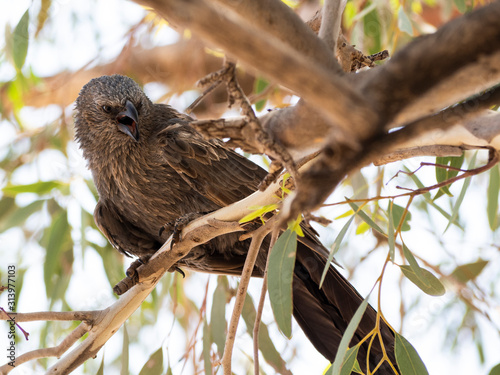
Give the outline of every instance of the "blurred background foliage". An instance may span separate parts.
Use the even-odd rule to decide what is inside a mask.
[[[222,53],[209,48],[188,32],[172,28],[148,9],[120,0],[76,2],[65,0],[36,0],[2,4],[3,46],[0,52],[0,281],[5,284],[7,264],[16,264],[16,295],[18,312],[49,310],[87,310],[104,308],[115,300],[111,287],[121,280],[130,261],[115,252],[95,227],[92,215],[97,198],[93,182],[73,138],[73,103],[83,85],[93,77],[120,72],[140,82],[154,101],[166,102],[183,111],[199,94],[194,82],[221,66]],[[405,279],[397,266],[388,269],[381,298],[385,317],[413,342],[431,373],[487,373],[499,360],[499,274],[498,221],[499,166],[487,173],[415,199],[402,229],[405,241],[423,267],[435,274],[448,289],[444,297],[428,297]],[[234,278],[190,274],[184,279],[169,273],[117,336],[112,338],[98,359],[88,362],[76,372],[95,373],[100,369],[108,373],[212,373],[211,365],[223,352],[226,326],[238,281]],[[387,48],[391,54],[419,35],[433,32],[443,23],[485,3],[480,0],[348,0],[342,27],[348,40],[367,55]],[[294,325],[294,339],[288,342],[279,333],[267,306],[259,342],[263,358],[262,373],[321,372],[327,365]],[[388,247],[368,222],[355,218],[336,256],[363,295],[367,294],[380,272]],[[387,183],[399,169],[415,170],[421,159],[384,167],[368,167],[348,178],[328,202],[344,201],[343,197],[358,198],[397,194],[396,184],[411,188],[430,185],[451,176],[428,167],[415,175],[402,175]],[[240,67],[238,75],[240,83],[259,111],[287,106],[297,101],[290,91]],[[252,364],[251,336],[261,281],[255,281],[245,305],[235,359],[237,373],[246,373]],[[57,345],[76,323],[25,323],[31,335],[29,343],[19,339],[18,354],[38,348]],[[398,224],[408,200],[399,199],[389,215],[388,200],[371,200],[363,210],[380,227],[387,228],[391,219]],[[352,213],[350,206],[325,206],[319,213],[335,221],[327,228],[319,228],[324,242],[329,247]],[[236,110],[228,110],[224,89],[215,90],[194,112],[199,119],[237,114]],[[289,1],[285,2],[307,21],[321,5],[316,1]],[[468,166],[477,156],[477,164],[484,163],[487,155],[468,153],[465,158],[441,159],[437,163]],[[40,372],[53,362],[52,358],[23,365],[27,373]],[[0,295],[0,306],[5,307],[4,296]]]

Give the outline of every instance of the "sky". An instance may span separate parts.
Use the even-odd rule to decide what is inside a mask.
[[[27,62],[39,76],[51,75],[65,69],[75,70],[92,61],[108,61],[120,51],[125,41],[123,36],[130,26],[142,18],[144,11],[134,3],[116,0],[79,2],[67,0],[53,0],[50,23],[42,33],[40,40],[30,44]],[[492,260],[479,282],[485,281],[484,288],[498,291],[498,286],[488,284],[500,267],[497,247],[498,236],[490,234],[485,213],[487,178],[480,176],[474,178],[470,194],[477,198],[464,201],[463,211],[467,229],[465,234],[453,228],[445,232],[447,221],[434,213],[431,223],[423,214],[414,211],[412,224],[418,228],[405,234],[405,240],[411,250],[434,264],[443,264],[451,271],[455,266],[446,255],[452,252],[461,263],[477,261],[476,249],[481,248],[481,256]],[[443,308],[455,300],[452,290],[440,298],[429,297],[410,285],[407,290],[410,301],[418,301],[418,307],[406,318],[403,333],[417,349],[431,374],[445,373],[464,374],[486,374],[488,369],[500,361],[498,332],[487,337],[486,364],[481,366],[471,337],[463,337],[464,344],[455,349],[443,350],[447,321],[461,318],[458,304],[456,314],[442,315]],[[0,264],[15,263],[19,252],[23,252],[23,260],[29,267],[19,308],[26,312],[47,309],[45,290],[39,280],[43,278],[44,249],[31,243],[25,244],[19,231],[13,230],[0,235]],[[73,309],[104,308],[114,301],[98,255],[92,252],[76,253],[75,275],[67,295]],[[354,269],[352,280],[362,295],[366,295],[375,281],[386,254],[379,250],[372,255],[370,261],[357,266],[360,255],[369,252],[375,244],[372,236],[368,234],[356,236],[351,232],[350,249],[341,249],[337,257],[347,270]],[[182,372],[177,360],[183,355],[183,346],[176,347],[174,338],[182,333],[176,326],[168,337],[164,333],[171,328],[174,317],[169,313],[157,326],[141,331],[140,343],[130,346],[135,359],[131,363],[131,373],[137,373],[150,354],[164,343],[168,348],[175,374],[189,374],[189,367]],[[69,171],[71,175],[90,176],[76,144],[69,149],[69,165],[55,153],[48,153],[40,163],[47,167],[30,166],[15,176],[15,183],[28,183],[38,179],[58,178]],[[328,363],[311,346],[295,324],[293,339],[301,343],[292,370],[297,374],[321,374]],[[391,265],[385,278],[382,298],[385,316],[399,329],[399,268]],[[0,41],[4,39],[3,32],[7,23],[14,27],[28,6],[32,15],[37,14],[38,2],[0,0]],[[72,183],[72,194],[77,200],[68,204],[68,213],[72,226],[79,228],[80,205],[91,213],[96,202],[84,186],[83,180],[77,180]],[[45,126],[61,114],[58,108],[35,109],[25,108],[20,113],[28,129],[35,129]],[[0,123],[0,151],[17,136],[12,126],[4,121]],[[121,351],[121,331],[108,342],[104,349],[105,358],[115,358]],[[331,231],[320,229],[324,245],[331,245],[346,220],[336,220]],[[188,279],[188,287],[194,290],[204,290],[208,275]],[[154,37],[158,43],[174,42],[178,36],[175,32],[164,30]],[[0,64],[0,81],[15,77],[15,71],[6,64]],[[346,211],[345,206],[321,210],[326,217],[335,218]],[[341,200],[352,193],[348,187],[342,187],[330,198],[331,202]],[[257,300],[260,290],[260,279],[251,283],[250,292]],[[408,183],[408,179],[400,178],[387,184],[388,191],[394,193],[396,184]],[[371,185],[376,177],[376,168],[362,171]],[[290,355],[285,339],[277,339],[279,348],[285,356]],[[402,165],[392,165],[386,172],[385,182],[400,169]],[[171,104],[181,110],[188,105],[182,98],[177,98]],[[492,312],[496,327],[500,327],[500,309]],[[273,317],[269,308],[264,311],[264,321],[272,323]],[[251,345],[249,338],[240,330],[240,343]],[[158,88],[151,84],[148,94],[154,99]],[[422,174],[425,181],[432,181],[434,171]],[[491,332],[491,326],[479,319],[484,332]],[[419,160],[406,163],[412,170],[418,167]],[[30,373],[21,367],[12,374]],[[216,281],[214,277],[210,282],[210,291],[216,287]],[[452,190],[456,195],[460,190],[461,184],[457,184]],[[436,240],[435,232],[439,233],[443,244]],[[41,324],[33,324],[30,329],[40,329]],[[239,364],[236,371],[246,372]],[[0,307],[4,302],[4,296],[0,296]],[[0,337],[6,336],[0,329]],[[96,361],[100,363],[102,352]],[[38,343],[32,342],[24,348]],[[81,367],[74,374],[81,373]]]

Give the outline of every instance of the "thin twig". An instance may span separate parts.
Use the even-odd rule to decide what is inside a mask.
[[[243,307],[247,292],[248,284],[252,274],[255,262],[265,236],[271,231],[276,221],[274,217],[263,226],[256,230],[251,242],[245,262],[237,292],[235,304],[232,316],[230,321],[226,338],[224,353],[221,362],[224,369],[224,375],[231,375],[232,373],[231,369],[232,355],[239,320]]]
[[[263,283],[255,320],[253,331],[253,338],[254,360],[254,374],[259,374],[259,336],[262,314],[264,306],[267,289],[267,280],[268,262],[267,260],[263,279]],[[272,248],[276,242],[278,234],[278,230],[273,230],[268,253],[270,253]],[[269,260],[269,256],[267,259]]]

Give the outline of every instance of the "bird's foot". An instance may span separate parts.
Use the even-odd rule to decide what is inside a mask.
[[[171,244],[170,249],[172,249],[173,245],[181,240],[181,234],[182,230],[186,227],[188,223],[195,219],[201,217],[209,212],[192,212],[194,213],[189,213],[182,216],[178,218],[174,221],[170,221],[162,226],[159,231],[159,236],[161,236],[164,231],[171,232],[173,237]]]
[[[146,255],[138,258],[133,262],[130,265],[126,272],[127,277],[131,278],[135,281],[137,281],[138,277],[137,270],[140,266],[148,262],[148,261],[151,257],[151,255]]]

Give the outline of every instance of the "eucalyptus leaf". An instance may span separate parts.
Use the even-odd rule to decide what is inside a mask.
[[[292,295],[292,285],[297,243],[297,233],[288,229],[278,238],[269,255],[268,272],[268,287],[271,306],[277,323],[280,330],[286,337],[291,338]]]
[[[29,10],[26,10],[19,22],[15,28],[12,35],[13,39],[12,43],[13,53],[13,58],[15,66],[19,71],[22,68],[25,62],[27,54],[29,41],[28,27],[29,23]]]
[[[218,276],[218,283],[213,295],[213,299],[211,311],[211,315],[210,327],[213,340],[217,346],[219,356],[222,358],[224,351],[226,336],[226,320],[225,315],[226,309],[226,305],[228,298],[228,290],[229,286],[226,276]]]
[[[348,325],[343,335],[336,354],[334,362],[327,375],[340,375],[342,365],[347,354],[349,344],[353,336],[356,331],[364,313],[368,305],[368,295],[362,302],[358,307],[356,311]]]
[[[423,280],[418,277],[417,276],[410,266],[405,265],[401,265],[400,268],[403,273],[407,278],[424,292],[429,295],[434,296],[441,296],[445,294],[446,290],[440,281],[431,273],[425,269],[421,269],[423,276]]]
[[[499,227],[498,218],[498,198],[500,190],[500,167],[497,165],[491,169],[490,174],[490,178],[488,187],[487,192],[487,214],[489,225],[491,230],[495,231]]]
[[[359,209],[359,208],[354,202],[350,202],[346,197],[348,203],[357,215],[373,229],[377,230],[381,234],[385,235],[384,231],[363,211]]]
[[[284,373],[288,372],[285,362],[278,351],[269,335],[269,331],[266,324],[261,321],[259,332],[259,337],[258,341],[259,349],[267,363],[272,366],[277,373]],[[247,293],[242,312],[242,316],[246,325],[248,334],[253,338],[253,333],[256,316],[256,310],[251,296]]]
[[[139,375],[161,375],[163,372],[163,350],[161,346],[160,348],[151,355],[140,371]]]
[[[425,365],[412,345],[402,336],[395,331],[395,355],[398,367],[402,375],[424,375],[428,374],[428,372]]]
[[[478,261],[458,266],[451,274],[450,276],[462,283],[465,283],[476,278],[483,270],[488,263],[488,261],[479,259]]]

